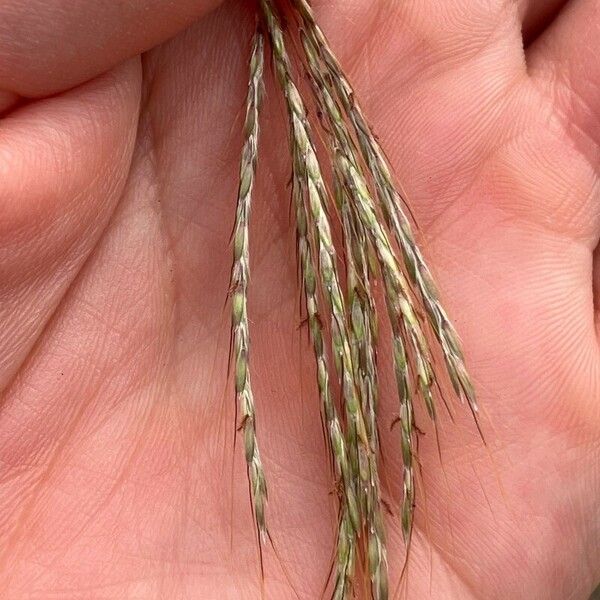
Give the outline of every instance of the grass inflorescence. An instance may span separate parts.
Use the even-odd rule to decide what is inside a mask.
[[[389,324],[398,400],[399,450],[404,468],[400,520],[407,548],[411,541],[416,500],[415,469],[417,462],[415,402],[420,402],[435,426],[438,401],[444,386],[434,358],[441,357],[449,381],[457,396],[476,414],[477,405],[456,332],[442,306],[433,278],[413,235],[406,199],[395,182],[383,151],[362,110],[351,85],[318,24],[309,0],[259,0],[259,9],[270,46],[273,67],[287,114],[298,259],[309,332],[315,361],[323,423],[334,472],[339,507],[337,545],[331,596],[338,600],[352,597],[359,565],[369,581],[372,599],[388,599],[388,562],[379,469],[380,449],[378,421],[379,375],[377,347],[380,316],[374,290],[380,287]],[[262,539],[268,535],[266,514],[267,488],[257,441],[256,418],[249,366],[250,344],[248,312],[249,254],[249,218],[256,171],[265,40],[260,30],[256,34],[252,52],[234,242],[234,262],[232,275],[233,351],[236,385],[255,520]],[[293,16],[285,30],[279,11],[283,8]],[[332,231],[339,224],[343,240],[337,244]],[[316,106],[315,117],[309,116],[309,100]],[[310,100],[304,87],[313,91]],[[308,86],[303,86],[305,70]]]
[[[258,154],[259,120],[264,64],[264,36],[259,30],[255,36],[252,53],[247,100],[247,107],[244,131],[244,147],[242,153],[236,219],[233,239],[234,251],[233,265],[231,281],[233,353],[235,380],[235,385],[244,437],[245,456],[247,464],[256,524],[262,538],[267,532],[265,509],[267,498],[267,487],[256,434],[256,413],[249,366],[250,337],[248,313],[248,286],[250,278],[249,243],[249,221]]]

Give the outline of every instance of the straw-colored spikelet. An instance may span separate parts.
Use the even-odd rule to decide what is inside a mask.
[[[353,128],[354,136],[346,135],[344,116],[339,115],[335,126],[340,142],[342,168],[346,173],[346,184],[362,198],[356,205],[368,209],[362,216],[375,227],[370,228],[382,267],[389,315],[392,324],[395,365],[400,399],[400,413],[402,453],[405,466],[404,497],[402,520],[405,539],[409,539],[412,531],[414,496],[413,451],[413,410],[410,395],[410,374],[407,358],[407,344],[414,355],[416,377],[421,394],[431,418],[436,419],[432,391],[436,377],[427,340],[413,308],[414,295],[397,260],[392,260],[394,252],[385,230],[378,221],[376,209],[381,208],[386,224],[398,243],[408,275],[423,303],[432,328],[442,350],[451,381],[457,394],[468,401],[474,414],[477,410],[474,392],[466,371],[455,331],[441,306],[433,280],[413,236],[409,221],[402,209],[402,196],[394,186],[390,171],[378,141],[367,123],[354,92],[316,21],[311,7],[307,0],[292,0],[304,27],[303,42],[308,64],[314,63],[321,69],[320,84],[328,90],[330,107],[337,99]],[[362,159],[371,176],[379,207],[375,206],[370,196],[369,188],[354,152],[353,139],[357,140]]]
[[[250,345],[249,322],[247,309],[248,299],[247,293],[250,276],[249,251],[249,220],[258,154],[259,120],[259,111],[262,92],[262,83],[264,64],[264,38],[260,31],[255,35],[250,68],[250,76],[247,100],[247,110],[244,131],[245,136],[240,169],[240,179],[234,237],[234,257],[231,281],[232,295],[232,325],[235,384],[244,436],[244,444],[256,524],[262,537],[266,535],[265,507],[267,499],[267,491],[265,477],[256,436],[256,417],[249,365],[249,349]]]
[[[338,162],[334,159],[332,167],[334,173],[337,205],[342,224],[346,248],[346,261],[350,330],[350,336],[353,352],[353,359],[359,391],[366,420],[370,449],[368,468],[368,483],[365,491],[366,523],[368,538],[369,569],[374,599],[387,597],[388,584],[387,577],[387,560],[384,537],[376,456],[379,448],[376,418],[377,402],[377,366],[375,354],[376,318],[374,301],[371,291],[369,267],[367,256],[369,241],[364,225],[354,208],[354,198],[348,194],[345,174],[340,170]],[[307,41],[305,45],[307,66],[319,111],[326,123],[332,156],[342,153],[355,162],[355,156],[350,138],[337,107],[329,93],[318,62]]]
[[[401,429],[404,465],[404,498],[402,512],[403,531],[408,540],[412,528],[414,497],[414,481],[412,439],[412,398],[409,392],[409,371],[405,348],[405,333],[413,342],[422,339],[422,346],[415,344],[414,350],[418,358],[428,350],[417,320],[411,310],[409,297],[401,298],[399,292],[408,290],[384,229],[378,226],[374,203],[366,184],[361,165],[351,134],[342,116],[339,106],[333,96],[333,87],[323,64],[320,60],[318,48],[308,36],[302,36],[307,63],[322,112],[327,116],[331,151],[334,157],[334,170],[338,179],[338,187],[342,188],[341,194],[348,198],[357,216],[358,225],[366,232],[377,253],[385,285],[385,298],[392,325],[395,369],[399,383]],[[425,400],[433,415],[432,397],[430,390],[431,382],[427,379],[427,385],[422,385]]]
[[[332,596],[336,600],[352,598],[358,565],[369,580],[373,600],[388,600],[388,563],[378,460],[380,453],[378,421],[379,375],[377,355],[378,315],[375,288],[380,282],[390,328],[399,407],[400,444],[403,467],[402,531],[408,548],[412,539],[415,508],[415,467],[417,460],[415,402],[421,401],[436,428],[436,401],[444,386],[434,366],[436,356],[443,357],[449,379],[457,395],[476,413],[477,405],[455,330],[441,305],[433,279],[413,235],[409,220],[404,211],[405,200],[394,181],[383,151],[369,125],[348,80],[315,19],[309,0],[279,0],[291,12],[290,31],[284,32],[276,0],[259,0],[260,11],[270,42],[272,62],[287,113],[297,245],[304,301],[316,368],[323,423],[335,476],[339,503],[338,530]],[[249,216],[256,169],[264,46],[262,34],[258,31],[253,48],[235,233],[232,290],[235,375],[256,524],[262,539],[268,537],[265,516],[267,489],[256,438],[256,420],[249,368],[249,324],[247,310],[247,292],[249,277]],[[309,118],[298,69],[294,69],[288,47],[305,69],[319,118]],[[321,169],[316,140],[322,139],[329,170]],[[344,242],[334,241],[332,229],[339,222]]]
[[[406,200],[395,185],[384,153],[366,119],[351,85],[330,47],[324,34],[316,22],[312,8],[307,0],[292,0],[301,17],[306,33],[321,56],[328,70],[331,81],[349,119],[353,125],[362,155],[372,175],[377,196],[387,223],[393,233],[402,252],[408,274],[419,292],[433,329],[442,349],[448,372],[456,393],[461,398],[467,400],[473,412],[477,414],[477,405],[474,390],[467,373],[458,337],[441,304],[436,286],[420,250],[415,241],[410,222],[402,208]]]
[[[330,382],[330,375],[320,311],[320,301],[317,286],[317,276],[315,263],[308,238],[308,217],[303,199],[301,181],[294,175],[293,193],[297,216],[298,250],[304,284],[305,299],[309,325],[315,358],[317,363],[317,377],[322,406],[322,412],[327,432],[329,446],[333,456],[336,474],[342,488],[340,502],[342,515],[338,537],[338,552],[340,559],[336,567],[336,590],[340,590],[340,598],[344,598],[350,583],[353,569],[356,541],[360,520],[354,480],[350,468],[344,436],[336,408],[331,395]]]

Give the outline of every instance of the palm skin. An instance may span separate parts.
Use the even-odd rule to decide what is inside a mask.
[[[268,76],[260,180],[253,213],[252,356],[263,455],[270,485],[269,521],[275,548],[265,548],[265,579],[262,587],[240,446],[234,448],[235,410],[231,387],[226,386],[229,323],[225,305],[231,256],[227,246],[232,225],[247,61],[254,9],[243,2],[228,2],[206,16],[216,2],[141,2],[130,5],[56,1],[39,3],[12,1],[0,6],[1,97],[6,113],[0,125],[0,393],[0,597],[9,599],[208,598],[317,598],[324,588],[334,544],[333,484],[323,445],[309,349],[300,315],[284,143],[284,113]],[[319,2],[319,15],[350,74],[412,203],[426,252],[463,341],[483,411],[484,446],[465,410],[455,409],[456,423],[442,422],[442,466],[430,431],[421,437],[422,489],[409,568],[397,597],[448,599],[585,599],[600,576],[600,366],[595,318],[593,253],[598,241],[600,70],[597,59],[600,13],[592,0],[573,0],[545,31],[541,31],[561,3],[456,0]],[[398,501],[400,470],[397,432],[388,430],[397,409],[383,340],[384,493],[392,508]],[[403,550],[396,513],[388,518],[392,589],[398,583]],[[527,36],[539,35],[523,52],[521,22]]]

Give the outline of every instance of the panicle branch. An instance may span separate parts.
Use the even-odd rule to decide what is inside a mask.
[[[259,30],[255,36],[250,67],[250,76],[248,88],[246,116],[244,130],[244,141],[240,169],[240,179],[234,235],[234,254],[231,280],[233,353],[234,357],[235,385],[244,437],[245,458],[247,463],[256,525],[262,537],[266,536],[267,532],[265,509],[267,498],[267,486],[256,435],[256,413],[249,366],[250,342],[248,311],[248,288],[250,277],[249,242],[249,221],[258,155],[259,119],[264,63],[264,36]]]
[[[378,316],[375,288],[380,281],[390,326],[393,359],[399,407],[400,445],[403,468],[402,530],[408,547],[412,536],[415,510],[415,467],[417,460],[415,401],[420,400],[436,428],[436,389],[442,390],[433,354],[442,358],[452,386],[459,399],[466,400],[476,418],[477,406],[474,389],[468,375],[457,334],[441,304],[431,273],[415,240],[404,197],[393,178],[388,161],[359,104],[350,83],[317,22],[309,0],[258,0],[270,44],[273,65],[287,114],[292,172],[292,191],[300,273],[316,370],[322,417],[337,484],[339,512],[333,599],[342,600],[352,597],[356,565],[362,561],[371,584],[371,597],[375,600],[388,600],[388,566],[379,467],[380,445],[378,425],[379,373],[377,356]],[[234,239],[234,256],[231,280],[233,359],[235,363],[235,379],[254,514],[260,540],[268,537],[266,520],[267,486],[257,441],[255,406],[250,374],[250,340],[248,310],[248,287],[250,278],[249,223],[258,155],[259,120],[264,66],[264,37],[259,29],[255,37],[251,58]],[[288,50],[302,47],[297,56],[306,70],[320,120],[312,124]],[[331,190],[327,183],[317,152],[315,124],[325,140],[325,150],[331,166]],[[276,3],[288,3],[295,17],[296,30],[285,34]],[[339,217],[344,247],[338,251],[332,232],[332,215]],[[333,397],[332,384],[334,377],[339,385],[340,401]]]

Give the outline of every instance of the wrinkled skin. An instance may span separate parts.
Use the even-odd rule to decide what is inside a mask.
[[[112,599],[259,598],[261,583],[241,447],[234,447],[235,411],[231,385],[226,382],[229,318],[225,309],[248,52],[254,17],[250,2],[140,0],[128,3],[75,0],[8,0],[0,4],[0,171],[0,598]],[[446,599],[586,599],[600,576],[600,358],[596,327],[594,254],[600,232],[600,8],[595,0],[492,0],[322,1],[317,4],[320,19],[353,79],[414,208],[423,245],[463,341],[483,409],[484,446],[466,411],[455,406],[456,424],[441,420],[442,469],[430,428],[420,440],[423,474],[415,535],[407,576],[395,597]],[[263,591],[268,599],[318,598],[324,587],[335,542],[333,484],[323,443],[306,329],[299,314],[283,110],[269,74],[260,180],[253,214],[252,357],[262,451],[270,485],[269,521],[276,550],[265,546]],[[398,433],[389,429],[397,410],[384,338],[381,352],[384,495],[395,513],[388,518],[392,590],[398,586],[403,553],[397,510],[401,482]]]

